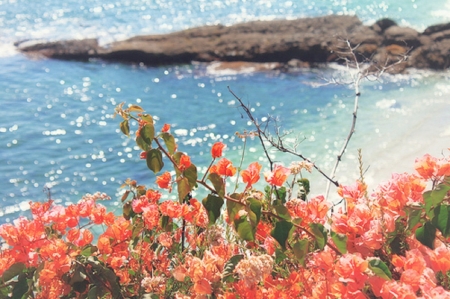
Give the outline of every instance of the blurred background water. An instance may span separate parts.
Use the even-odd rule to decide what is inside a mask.
[[[84,193],[105,192],[113,198],[108,204],[112,210],[119,205],[120,192],[118,188],[125,179],[130,177],[148,186],[153,186],[155,177],[139,159],[139,151],[132,140],[122,136],[118,129],[119,119],[113,119],[114,107],[122,101],[140,105],[157,120],[157,127],[170,122],[180,149],[188,153],[196,165],[208,165],[210,160],[209,149],[213,143],[220,140],[227,144],[226,157],[238,163],[243,151],[243,143],[234,133],[253,129],[228,90],[228,86],[252,107],[254,115],[261,121],[269,116],[278,117],[283,130],[292,131],[290,138],[301,140],[298,150],[329,173],[350,127],[354,99],[351,85],[323,85],[323,77],[345,77],[345,71],[335,66],[292,74],[266,73],[242,74],[209,73],[203,65],[175,66],[153,68],[95,61],[90,63],[29,59],[16,52],[12,43],[29,39],[57,40],[62,39],[96,37],[103,44],[140,34],[164,33],[207,24],[231,24],[253,20],[286,19],[333,14],[355,14],[368,26],[382,17],[390,17],[401,25],[421,30],[431,25],[450,21],[450,1],[392,1],[321,1],[249,0],[117,1],[95,0],[60,1],[0,0],[0,96],[1,109],[0,134],[0,223],[7,222],[28,211],[28,201],[46,201],[45,187],[50,187],[53,198],[65,204],[78,201]],[[372,189],[380,182],[389,179],[391,172],[412,171],[415,158],[427,153],[441,156],[450,145],[449,72],[412,71],[407,75],[385,76],[381,80],[364,82],[356,131],[337,174],[339,182],[349,184],[358,178],[357,149],[362,149],[366,180]],[[252,160],[266,161],[255,139],[246,143],[244,168]],[[319,195],[325,193],[325,180],[316,173],[307,176],[312,180],[312,192]],[[274,153],[274,159],[287,165],[296,158]],[[332,192],[331,199],[338,199]]]

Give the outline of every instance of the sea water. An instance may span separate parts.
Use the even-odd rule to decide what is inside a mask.
[[[256,160],[268,167],[267,160],[257,139],[249,139],[245,143],[234,134],[253,129],[229,88],[247,104],[259,122],[275,117],[282,133],[288,133],[286,141],[304,156],[312,160],[326,173],[330,173],[351,126],[355,100],[353,86],[346,84],[349,72],[337,66],[301,71],[294,74],[275,73],[210,73],[203,64],[159,67],[150,67],[93,61],[89,63],[31,59],[16,52],[12,43],[30,39],[52,40],[95,37],[103,44],[135,35],[162,33],[208,24],[229,24],[260,19],[295,18],[332,14],[356,14],[368,26],[382,17],[390,17],[401,25],[423,30],[426,26],[450,21],[448,1],[277,1],[273,0],[211,1],[194,0],[174,1],[106,1],[102,0],[58,1],[0,0],[0,101],[1,105],[0,140],[0,223],[8,222],[17,217],[28,213],[28,201],[45,201],[49,196],[63,204],[76,203],[85,193],[104,192],[112,197],[108,207],[119,212],[121,185],[125,179],[132,178],[149,187],[155,186],[155,176],[139,158],[140,151],[132,140],[119,132],[119,118],[113,118],[115,107],[122,102],[140,105],[155,118],[157,129],[170,122],[180,150],[187,152],[202,172],[211,160],[209,147],[218,140],[227,144],[226,157],[238,164],[244,154],[243,167]],[[450,145],[449,72],[411,71],[406,75],[387,76],[362,81],[356,130],[336,174],[336,180],[343,184],[350,184],[359,178],[358,149],[361,149],[365,179],[372,190],[380,182],[388,180],[392,172],[413,171],[414,159],[426,153],[442,156]],[[313,195],[322,194],[326,191],[326,180],[316,172],[306,175],[311,181]],[[269,151],[271,159],[285,165],[300,158]],[[342,78],[342,84],[326,84],[326,78]],[[339,200],[332,188],[329,200]]]

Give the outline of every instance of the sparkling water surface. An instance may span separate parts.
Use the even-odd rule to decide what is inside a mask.
[[[243,152],[243,143],[234,133],[253,129],[237,106],[237,100],[228,92],[228,86],[249,105],[257,118],[277,117],[283,130],[291,131],[290,141],[302,141],[298,147],[300,152],[313,160],[328,173],[331,169],[350,127],[354,99],[351,87],[346,85],[324,85],[324,78],[345,76],[345,71],[338,67],[309,70],[294,74],[267,73],[222,75],[208,72],[204,65],[178,66],[154,68],[94,61],[89,63],[30,59],[15,52],[12,44],[20,40],[41,38],[51,40],[70,38],[98,37],[104,43],[138,34],[161,33],[207,24],[230,24],[257,19],[290,18],[323,15],[332,13],[357,14],[367,25],[382,17],[391,17],[399,23],[421,30],[432,24],[449,21],[449,16],[443,12],[450,5],[448,1],[211,1],[98,1],[0,1],[0,101],[2,108],[0,126],[0,223],[10,221],[19,215],[26,214],[29,200],[43,201],[48,197],[44,189],[49,186],[52,197],[65,204],[79,200],[84,193],[105,192],[113,198],[108,204],[112,210],[119,205],[119,186],[128,176],[148,186],[153,186],[155,176],[147,169],[144,161],[139,160],[139,151],[133,141],[119,133],[119,118],[113,118],[114,107],[121,102],[138,104],[155,117],[157,127],[170,122],[181,149],[189,154],[196,165],[205,166],[210,162],[209,148],[218,140],[228,144],[226,157],[238,163]],[[340,182],[349,184],[358,178],[357,149],[362,149],[367,181],[372,184],[388,179],[391,172],[412,171],[413,159],[427,152],[438,155],[450,145],[449,73],[412,72],[408,75],[390,76],[363,83],[357,128],[337,175]],[[245,168],[251,160],[266,161],[256,140],[249,140],[245,147]],[[310,175],[314,194],[325,193],[325,182],[316,172]],[[272,152],[273,158],[287,165],[295,158]]]

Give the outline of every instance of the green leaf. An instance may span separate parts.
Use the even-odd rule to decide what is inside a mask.
[[[216,192],[220,197],[224,197],[225,193],[225,185],[223,180],[218,174],[214,173],[210,173],[208,176],[208,180],[210,180],[213,185]]]
[[[132,104],[132,105],[129,106],[128,109],[129,112],[142,112],[144,111],[140,106]]]
[[[193,164],[192,164],[187,168],[186,168],[184,172],[184,176],[188,179],[189,184],[191,188],[192,189],[196,187],[197,185],[197,167]]]
[[[404,239],[401,238],[403,237],[399,235],[395,235],[395,237],[390,240],[388,240],[389,247],[393,254],[402,255],[402,251],[403,253],[406,249],[406,244]]]
[[[12,292],[12,299],[20,299],[24,298],[24,296],[28,291],[28,284],[27,279],[25,274],[20,274],[17,282],[14,286]]]
[[[97,287],[101,287],[107,285],[110,292],[114,295],[116,299],[124,299],[123,295],[121,294],[121,290],[120,286],[118,282],[118,278],[112,270],[104,266],[97,262],[88,261],[87,264],[91,265],[93,270],[92,272],[96,279],[102,282],[102,284],[97,284],[100,282],[96,281],[95,282]]]
[[[210,194],[205,198],[203,199],[202,203],[206,210],[207,210],[209,219],[209,224],[211,225],[215,224],[216,221],[220,216],[221,209],[224,203],[224,202],[223,198]]]
[[[333,241],[340,253],[344,254],[347,253],[347,236],[343,234],[339,234],[334,232],[335,231],[331,231],[331,237]]]
[[[125,135],[129,137],[130,136],[129,133],[130,132],[129,121],[127,120],[125,120],[121,122],[120,125],[121,132]]]
[[[299,190],[297,196],[299,198],[303,200],[305,202],[310,191],[310,183],[308,179],[304,178],[301,179],[298,179],[297,182],[299,186]]]
[[[95,246],[91,245],[87,245],[85,246],[84,246],[81,252],[81,255],[88,257],[93,255],[94,253],[98,251],[98,248]]]
[[[148,114],[143,114],[141,117],[142,120],[149,124],[152,124],[153,126],[154,122],[152,116]]]
[[[280,187],[275,190],[276,194],[277,200],[281,201],[281,204],[285,204],[286,202],[286,198],[287,192],[285,187],[283,186],[284,187]]]
[[[240,237],[241,238],[246,241],[254,241],[255,237],[255,230],[247,219],[247,215],[244,215],[239,218],[235,219],[234,220],[235,229]]]
[[[305,264],[305,258],[309,251],[309,243],[308,239],[304,239],[297,241],[293,246],[293,251],[294,255],[300,264],[304,266]]]
[[[222,275],[222,281],[225,282],[233,282],[233,273],[236,266],[244,257],[244,255],[240,254],[239,255],[235,255],[233,256],[225,263]]]
[[[189,193],[192,189],[189,183],[189,181],[186,177],[182,177],[177,183],[178,192],[179,200],[180,203],[184,203],[183,202],[185,198]]]
[[[162,133],[161,136],[164,141],[169,153],[169,154],[173,155],[177,147],[175,142],[175,138],[170,133],[166,132],[164,133]]]
[[[173,219],[170,217],[165,215],[161,216],[161,217],[159,222],[161,227],[165,232],[169,232],[172,231],[173,227]]]
[[[309,225],[311,229],[311,232],[314,234],[315,238],[315,242],[316,248],[320,249],[321,250],[325,247],[327,240],[327,231],[325,227],[322,224],[318,223],[310,223]]]
[[[292,234],[292,233],[294,226],[290,221],[282,220],[277,222],[276,223],[274,228],[271,232],[271,235],[281,246],[283,250],[286,250],[287,241]]]
[[[131,191],[130,190],[126,190],[122,196],[121,198],[121,202],[123,202],[127,199],[129,194],[130,194]]]
[[[369,267],[377,276],[386,280],[388,280],[392,279],[392,275],[387,265],[382,261],[378,259],[373,259],[369,261]]]
[[[310,192],[310,182],[309,180],[305,178],[300,178],[302,179],[298,179],[297,182],[299,185],[299,186],[303,187],[304,191],[305,189],[306,194],[309,194]]]
[[[162,158],[162,154],[160,150],[156,149],[151,149],[151,150],[147,152],[147,156],[146,160],[148,168],[154,172],[155,173],[157,173],[163,168],[164,164]]]
[[[430,248],[430,249],[434,249],[434,243],[436,231],[436,229],[430,222],[426,222],[423,226],[417,229],[415,233],[416,237],[416,239],[422,243],[424,245]]]
[[[135,240],[135,239],[140,237],[140,233],[141,234],[144,227],[144,222],[142,218],[137,218],[139,219],[135,219],[134,223],[133,221],[132,232],[132,239]],[[136,245],[135,243],[134,245]]]
[[[149,145],[150,148],[154,138],[154,128],[153,124],[145,124],[140,130],[140,135],[145,143]]]
[[[22,263],[15,263],[12,265],[5,271],[4,272],[0,280],[2,282],[8,282],[8,281],[22,273],[26,269],[26,265]]]
[[[261,201],[257,200],[253,198],[248,198],[249,203],[250,203],[249,207],[250,211],[248,211],[249,213],[249,217],[251,221],[253,226],[256,228],[259,222],[261,217],[261,213],[262,205]]]
[[[82,265],[78,264],[75,268],[73,273],[68,284],[73,286],[73,284],[81,282],[85,280],[86,280],[87,276],[84,268]]]
[[[128,202],[123,205],[123,217],[127,220],[129,220],[130,219],[133,212],[131,203],[130,201]]]
[[[98,298],[97,293],[98,288],[96,286],[92,286],[89,291],[88,294],[88,299],[96,299]]]
[[[291,221],[291,216],[288,209],[283,205],[275,205],[274,208],[276,212],[277,215],[282,218],[289,221],[290,219]]]
[[[423,207],[419,207],[407,206],[409,207],[405,207],[405,210],[407,218],[407,224],[408,222],[407,228],[410,230],[418,224],[421,218]]]
[[[446,205],[438,205],[434,210],[434,218],[432,218],[432,223],[435,227],[441,231],[442,235],[446,238],[450,235],[450,206]]]
[[[151,147],[152,146],[144,142],[143,138],[141,136],[137,136],[136,139],[136,143],[142,150],[147,152]]]
[[[231,221],[233,221],[239,211],[244,209],[245,207],[241,204],[237,203],[233,201],[227,200],[226,202],[227,212],[228,216]],[[240,197],[240,195],[236,193],[235,193],[230,196],[234,199],[237,199],[237,201]]]
[[[433,218],[433,209],[437,207],[444,199],[447,194],[450,190],[450,177],[447,177],[444,182],[438,185],[434,190],[425,192],[424,191],[423,196],[425,204],[426,213],[429,218]]]
[[[279,248],[276,248],[275,253],[275,263],[278,264],[279,264],[287,258],[287,256],[284,251]]]

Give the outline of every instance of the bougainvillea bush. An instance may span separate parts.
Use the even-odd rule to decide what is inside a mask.
[[[101,203],[110,198],[103,194],[85,195],[78,203],[67,206],[55,205],[51,199],[45,202],[30,202],[32,218],[21,218],[0,227],[2,242],[0,261],[0,298],[324,298],[450,298],[450,163],[448,157],[436,158],[426,155],[415,162],[416,174],[397,174],[371,192],[363,182],[338,187],[338,194],[346,203],[331,213],[331,206],[322,196],[308,198],[309,184],[302,174],[312,170],[312,165],[304,161],[285,166],[276,163],[263,175],[263,165],[256,162],[240,166],[222,156],[225,144],[218,142],[211,147],[211,165],[203,165],[204,172],[178,147],[168,124],[159,126],[140,107],[132,105],[125,108],[122,103],[115,111],[124,119],[119,123],[123,134],[130,135],[130,120],[138,121],[135,139],[142,151],[141,158],[157,176],[155,190],[128,179],[123,185],[123,215],[113,215]],[[205,191],[205,198],[193,198],[192,193],[199,188]],[[253,187],[256,183],[265,181],[267,186],[261,190]],[[161,200],[169,193],[178,199]],[[234,176],[242,183],[230,183]],[[293,195],[294,184],[299,191]]]

